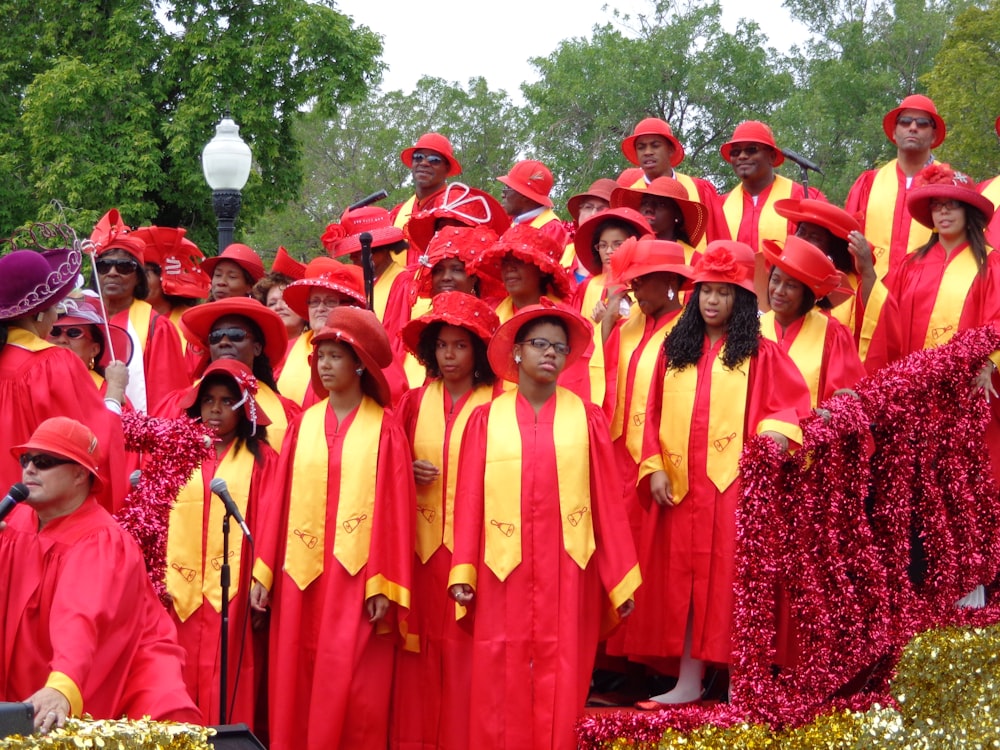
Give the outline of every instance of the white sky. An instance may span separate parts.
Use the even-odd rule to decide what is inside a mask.
[[[483,2],[475,0],[430,0],[383,3],[372,0],[339,0],[338,10],[383,36],[383,60],[388,66],[381,87],[383,91],[399,90],[409,93],[422,75],[436,77],[465,86],[471,77],[485,77],[491,90],[504,89],[515,103],[523,103],[519,85],[539,80],[528,58],[549,56],[564,38],[590,37],[594,25],[612,21],[612,8],[631,14],[651,14],[652,0],[504,0]],[[723,26],[732,32],[743,16],[755,19],[774,47],[782,51],[805,38],[804,29],[791,19],[779,0],[756,0],[750,3],[739,0],[723,0]]]

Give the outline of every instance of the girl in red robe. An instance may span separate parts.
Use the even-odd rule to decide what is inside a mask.
[[[643,458],[639,474],[641,496],[652,501],[642,530],[639,555],[646,582],[638,594],[636,616],[626,632],[625,652],[638,661],[668,657],[681,658],[677,687],[638,705],[645,709],[697,700],[701,693],[704,662],[726,665],[730,661],[737,503],[739,498],[739,460],[744,442],[756,433],[767,435],[783,446],[802,443],[799,420],[810,412],[809,393],[794,363],[774,344],[761,337],[754,285],[754,252],[749,246],[733,241],[710,242],[694,271],[695,288],[677,324],[667,337],[655,373],[646,412]]]
[[[473,631],[468,747],[570,750],[576,747],[574,727],[584,707],[602,625],[610,627],[632,611],[632,597],[641,580],[620,495],[620,482],[601,408],[556,385],[558,375],[592,343],[590,324],[569,309],[537,304],[523,309],[495,333],[488,352],[495,371],[518,386],[473,412],[465,432],[459,466],[453,565],[449,581],[451,594],[461,607],[457,613]]]

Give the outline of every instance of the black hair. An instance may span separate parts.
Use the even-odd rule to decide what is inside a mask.
[[[601,235],[606,229],[619,229],[627,234],[628,237],[637,237],[641,236],[641,232],[636,228],[634,224],[618,217],[612,216],[605,220],[600,222],[593,233],[591,245],[590,249],[596,266],[601,268],[602,262],[597,246]]]
[[[568,343],[570,340],[570,335],[568,326],[564,319],[556,315],[544,315],[527,322],[520,327],[517,332],[515,338],[514,343],[522,343],[528,338],[527,334],[536,327],[546,324],[550,324],[559,327],[565,335]]]
[[[733,369],[758,352],[761,329],[756,295],[737,285],[732,285],[735,295],[732,313],[727,326],[726,340],[722,352],[722,361],[726,368]],[[705,324],[700,311],[699,300],[702,283],[697,283],[672,331],[666,337],[663,348],[669,367],[679,370],[698,363],[703,353]]]
[[[441,321],[436,321],[429,324],[420,335],[417,350],[418,358],[425,367],[429,378],[442,378],[436,358],[437,340],[444,325],[452,325]],[[474,354],[474,366],[473,381],[474,385],[486,384],[492,385],[496,378],[489,363],[487,355],[487,346],[477,334],[463,326],[459,326],[468,332],[471,340]]]
[[[235,409],[239,416],[233,449],[233,456],[237,455],[240,449],[245,445],[257,461],[262,459],[262,443],[266,442],[266,426],[258,424],[256,430],[256,434],[253,434],[253,425],[241,406]],[[186,410],[187,416],[194,419],[201,419],[201,402],[205,389],[213,385],[222,385],[228,388],[231,397],[238,401],[241,397],[241,393],[235,379],[229,374],[218,372],[213,372],[203,378],[199,385],[195,403]]]
[[[979,275],[986,276],[987,248],[985,236],[985,230],[988,223],[984,213],[976,207],[963,201],[958,200],[965,213],[965,231],[970,248],[976,261]],[[939,240],[938,234],[935,230],[928,242],[914,251],[907,261],[913,262],[926,256],[930,250]]]

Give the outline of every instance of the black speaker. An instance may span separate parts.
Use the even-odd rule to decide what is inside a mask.
[[[256,738],[245,723],[221,725],[210,727],[216,731],[215,736],[209,738],[210,745],[217,750],[267,750],[263,744]]]
[[[0,738],[16,735],[27,736],[32,734],[33,726],[34,710],[32,704],[14,702],[10,703],[0,702]]]

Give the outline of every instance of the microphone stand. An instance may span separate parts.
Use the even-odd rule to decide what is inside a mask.
[[[220,708],[219,721],[220,725],[227,723],[227,689],[229,630],[229,594],[231,574],[229,559],[229,547],[230,515],[227,509],[223,519],[223,558],[220,570],[221,594],[221,626],[220,649]]]
[[[374,309],[374,298],[375,272],[372,254],[372,247],[373,237],[369,232],[364,232],[359,235],[359,240],[361,247],[362,268],[364,277],[365,292],[369,311]]]

